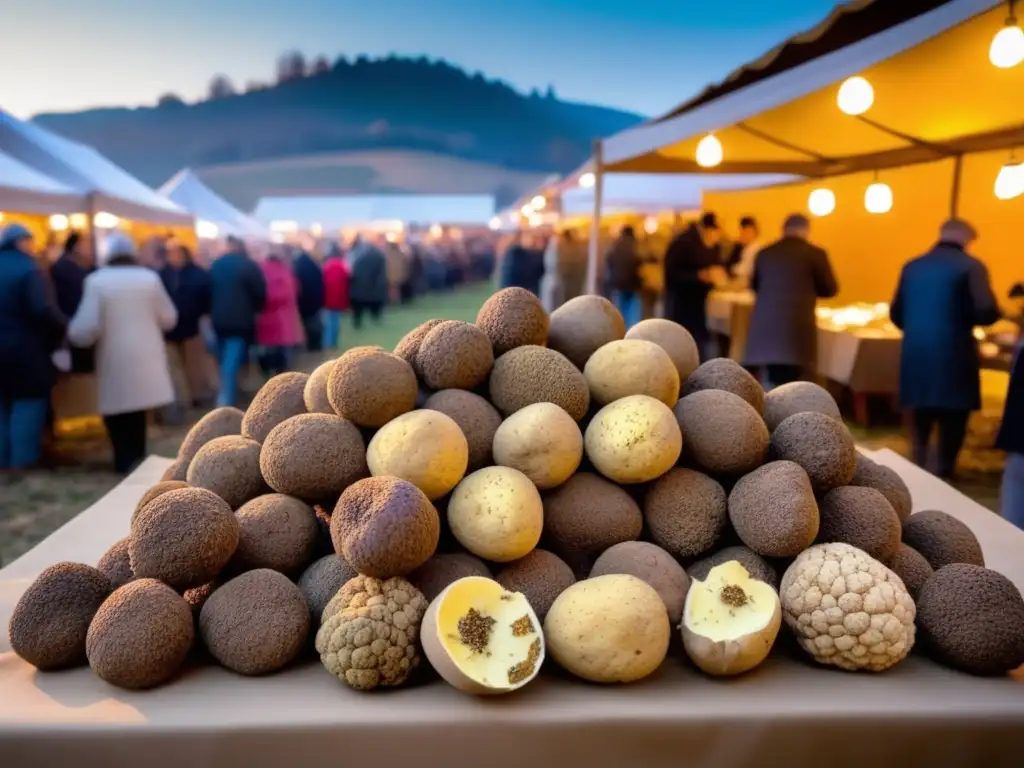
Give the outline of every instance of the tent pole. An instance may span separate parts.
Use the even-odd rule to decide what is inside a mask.
[[[96,192],[90,192],[86,198],[86,210],[88,233],[94,267],[99,265],[99,248],[98,235],[95,224],[95,218],[97,210]]]
[[[594,144],[594,151],[593,155],[594,169],[593,207],[588,259],[587,282],[587,294],[598,294],[598,268],[600,248],[601,217],[603,190],[603,161],[601,140],[596,140]]]
[[[957,218],[959,210],[959,201],[962,177],[963,155],[958,153],[954,160],[954,170],[951,194],[950,213],[952,218]]]

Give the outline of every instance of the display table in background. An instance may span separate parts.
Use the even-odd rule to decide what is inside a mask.
[[[783,652],[749,675],[730,680],[709,679],[692,670],[676,647],[657,675],[629,686],[595,686],[549,673],[517,694],[489,699],[470,698],[439,682],[392,692],[360,693],[345,688],[313,660],[266,678],[243,678],[213,666],[191,668],[172,684],[149,692],[127,692],[104,684],[88,668],[42,674],[13,655],[4,633],[0,645],[0,766],[10,767],[147,765],[157,768],[224,766],[469,766],[545,768],[573,764],[590,768],[708,766],[826,766],[830,768],[897,766],[1020,766],[1024,747],[1024,678],[977,679],[951,671],[914,656],[885,674],[847,673],[814,666]],[[0,623],[6,626],[16,600],[41,569],[64,559],[95,563],[109,545],[126,534],[134,503],[170,462],[152,458],[113,491],[0,573]],[[1024,534],[894,454],[882,450],[872,456],[901,474],[914,492],[916,510],[939,507],[967,523],[978,535],[989,564],[1024,586]]]

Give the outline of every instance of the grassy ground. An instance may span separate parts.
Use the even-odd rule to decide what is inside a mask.
[[[10,562],[104,495],[121,479],[109,470],[111,460],[109,447],[102,431],[63,439],[58,445],[51,468],[0,478],[0,566]],[[428,296],[411,305],[386,312],[379,325],[367,320],[363,329],[356,331],[347,321],[342,334],[342,348],[375,344],[390,350],[408,330],[427,319],[434,317],[471,321],[490,292],[490,286],[481,286],[449,294]],[[971,436],[962,463],[961,490],[992,509],[996,509],[1000,458],[985,447],[990,444],[999,415],[997,404],[986,404],[986,408],[972,420]],[[869,448],[889,447],[903,454],[907,454],[907,442],[900,429],[854,430],[857,441]],[[173,458],[189,425],[179,427],[154,426],[150,434],[150,453]],[[296,369],[311,371],[328,356],[303,354],[295,362]],[[244,384],[245,390],[255,391],[261,382],[253,378]],[[197,412],[190,415],[192,422],[202,415]]]

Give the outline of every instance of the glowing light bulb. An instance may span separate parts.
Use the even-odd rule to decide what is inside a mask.
[[[69,221],[67,216],[62,214],[55,214],[49,217],[49,226],[52,231],[59,232],[66,231],[69,227]]]
[[[655,216],[650,216],[645,219],[644,224],[644,231],[648,234],[654,234],[658,231],[659,225],[658,220]]]
[[[596,182],[596,177],[594,173],[590,172],[586,172],[579,177],[578,183],[581,188],[591,188],[595,186]]]
[[[536,211],[542,210],[546,207],[547,203],[547,199],[542,195],[537,195],[532,199],[531,204],[532,208]]]
[[[543,223],[543,217],[539,214],[533,213],[528,218],[528,222],[531,228],[535,228],[540,227]]]
[[[819,188],[813,190],[810,194],[808,200],[808,209],[814,215],[820,217],[824,217],[829,215],[834,212],[836,205],[836,197],[832,190],[825,188]]]
[[[855,116],[863,114],[869,110],[874,102],[874,89],[864,77],[856,76],[847,79],[840,87],[837,100],[840,110],[846,114]]]
[[[110,213],[101,211],[95,214],[93,221],[94,227],[101,229],[113,229],[119,226],[120,220],[117,216]]]
[[[501,227],[501,218],[496,216],[491,218],[488,225],[489,229],[493,231],[498,231]]]
[[[85,229],[88,225],[88,218],[86,214],[82,213],[74,213],[69,217],[69,221],[71,228],[78,229]]]
[[[196,222],[195,229],[197,236],[202,239],[216,239],[219,234],[219,229],[218,225],[212,222],[204,220],[197,220]]]
[[[996,179],[994,191],[996,197],[1000,200],[1011,200],[1024,194],[1024,162],[1011,162],[1002,167]]]
[[[521,215],[526,218],[530,217],[535,213],[533,206],[526,204],[520,210]]]
[[[708,134],[699,142],[696,152],[696,161],[699,166],[706,168],[716,167],[721,164],[723,157],[723,148],[721,142],[712,134]]]
[[[1012,68],[1024,61],[1024,30],[1017,24],[1015,19],[1011,17],[1008,21],[1006,26],[997,33],[993,39],[990,47],[989,56],[991,62],[996,68],[1007,69]]]
[[[889,212],[893,206],[893,194],[891,188],[887,184],[879,182],[875,182],[868,187],[865,194],[865,207],[868,212],[874,214],[884,214]]]

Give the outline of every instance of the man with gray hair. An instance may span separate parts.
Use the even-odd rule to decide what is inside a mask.
[[[900,406],[911,413],[913,456],[918,466],[929,467],[931,435],[938,432],[938,456],[933,468],[940,477],[951,478],[966,436],[969,414],[981,407],[979,353],[973,333],[975,327],[991,325],[999,319],[1000,312],[991,287],[988,270],[982,262],[968,253],[969,246],[977,239],[977,231],[966,221],[952,217],[941,226],[938,244],[929,252],[904,265],[890,312],[893,323],[903,331],[900,380]]]

